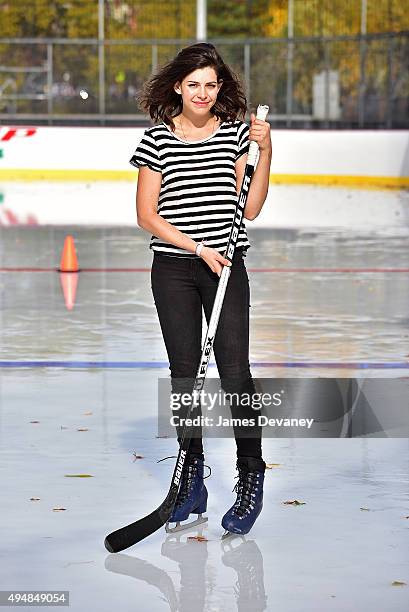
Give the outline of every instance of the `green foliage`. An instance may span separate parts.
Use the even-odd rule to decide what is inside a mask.
[[[0,0],[1,37],[98,37],[98,0]],[[195,37],[196,0],[104,0],[105,37],[114,39],[137,38],[191,38]],[[288,0],[208,0],[208,37],[268,37],[283,36],[287,35]],[[296,36],[328,36],[340,34],[359,34],[361,25],[361,4],[359,0],[294,0],[294,32]],[[367,33],[409,30],[409,13],[406,3],[399,0],[367,0]]]
[[[222,37],[226,36],[241,37],[257,37],[265,35],[267,30],[273,23],[273,17],[270,13],[271,0],[237,0],[233,1],[215,0],[208,0],[208,29],[209,37]]]
[[[146,44],[131,45],[127,44],[105,45],[106,104],[108,112],[136,112],[137,108],[130,90],[138,90],[153,70],[155,59],[149,39],[194,39],[196,30],[196,0],[104,0],[105,39],[147,41]],[[287,74],[287,42],[279,43],[273,39],[286,37],[288,32],[288,0],[207,0],[208,16],[208,38],[263,38],[272,41],[267,44],[251,44],[251,101],[255,104],[262,99],[270,104],[272,112],[285,113]],[[98,0],[0,0],[1,37],[22,38],[98,38]],[[294,37],[313,36],[359,35],[361,28],[361,0],[294,0]],[[90,93],[88,101],[78,105],[78,98],[72,103],[56,96],[54,110],[60,112],[80,109],[90,113],[97,109],[98,89],[98,46],[53,44],[53,81],[75,88],[86,85]],[[311,111],[312,81],[315,74],[324,68],[324,43],[295,41],[292,66],[293,72],[293,112],[307,113]],[[387,63],[388,50],[386,41],[372,41],[367,44],[366,83],[383,94],[391,76],[399,92],[405,92],[408,86],[404,68],[407,43],[396,41],[391,75]],[[343,99],[356,99],[360,76],[360,49],[358,41],[327,43],[329,68],[339,72]],[[409,31],[409,12],[403,0],[367,0],[367,33]],[[47,59],[47,45],[41,44],[0,45],[0,64],[11,66],[45,66]],[[14,73],[16,92],[46,91],[46,74],[36,76]],[[219,44],[218,48],[225,59],[239,74],[243,75],[243,45]],[[159,66],[175,55],[180,45],[158,45],[156,59]],[[46,102],[19,102],[18,111],[46,111]]]
[[[97,3],[93,0],[32,0],[28,2],[24,0],[14,0],[10,2],[2,0],[0,4],[1,18],[1,37],[17,37],[21,38],[28,37],[93,37],[97,35]]]

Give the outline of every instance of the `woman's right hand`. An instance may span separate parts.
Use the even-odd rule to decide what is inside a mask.
[[[203,246],[201,251],[200,256],[206,263],[214,273],[215,273],[220,277],[224,265],[231,266],[231,262],[228,260],[220,253],[216,250],[210,247]]]

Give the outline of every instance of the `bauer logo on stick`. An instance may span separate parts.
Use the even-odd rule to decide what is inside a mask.
[[[178,461],[176,472],[174,479],[174,484],[179,485],[180,479],[180,478],[182,474],[183,467],[186,456],[186,451],[181,450],[180,457]]]

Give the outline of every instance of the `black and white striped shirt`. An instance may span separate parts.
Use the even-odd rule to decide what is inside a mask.
[[[211,136],[195,142],[187,142],[176,136],[166,124],[162,123],[145,130],[144,134],[130,161],[133,166],[138,167],[146,165],[151,169],[162,174],[162,182],[158,202],[157,213],[182,232],[198,242],[204,239],[207,245],[221,252],[226,250],[237,201],[235,165],[235,161],[249,149],[249,127],[244,122],[237,120],[231,123],[223,122]],[[184,257],[197,257],[193,254],[153,236],[151,236],[150,249],[165,255]],[[236,247],[246,250],[250,247],[245,227],[243,222]]]

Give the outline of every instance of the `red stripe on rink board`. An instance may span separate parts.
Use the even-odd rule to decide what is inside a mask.
[[[261,273],[265,272],[272,273],[315,273],[319,272],[326,273],[409,273],[409,268],[247,268],[248,272],[255,273]],[[80,272],[94,273],[129,272],[150,272],[152,268],[144,268],[80,268]],[[1,267],[0,272],[52,272],[59,271],[55,268],[13,267]]]

